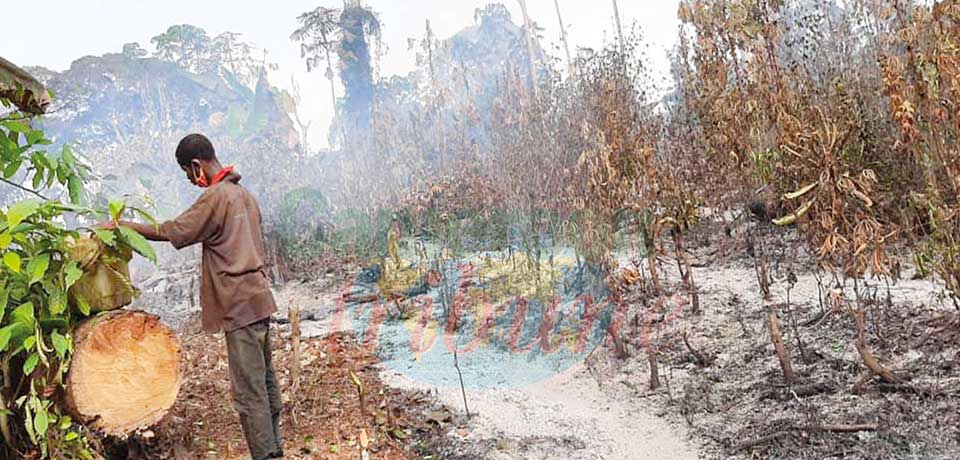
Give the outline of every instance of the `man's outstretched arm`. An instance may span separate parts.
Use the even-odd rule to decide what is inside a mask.
[[[163,222],[158,225],[153,225],[127,221],[120,221],[119,223],[109,222],[100,225],[101,228],[114,229],[119,225],[130,228],[151,241],[170,241],[177,250],[204,241],[210,238],[217,232],[219,227],[212,218],[217,199],[214,195],[205,193],[188,209],[174,219]]]
[[[150,241],[169,241],[169,238],[165,237],[160,231],[158,226],[150,225],[127,221],[120,221],[119,226],[127,227],[132,229]],[[115,230],[118,226],[117,222],[109,221],[97,225],[96,227],[108,230]]]

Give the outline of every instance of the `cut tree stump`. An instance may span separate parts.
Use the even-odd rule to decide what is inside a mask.
[[[175,333],[163,324],[157,316],[139,311],[117,310],[89,319],[78,327],[75,333],[74,354],[66,382],[66,406],[77,419],[92,429],[110,435],[124,435],[139,429],[148,427],[159,421],[174,404],[181,384],[180,358],[181,344]]]

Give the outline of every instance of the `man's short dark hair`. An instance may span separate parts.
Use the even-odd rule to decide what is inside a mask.
[[[201,134],[194,133],[186,136],[179,142],[176,151],[176,158],[179,164],[183,166],[188,165],[193,159],[204,160],[211,160],[216,158],[214,147],[208,138]]]

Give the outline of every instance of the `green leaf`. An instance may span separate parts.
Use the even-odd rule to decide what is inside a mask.
[[[7,217],[8,227],[13,228],[15,227],[25,219],[34,214],[39,208],[39,204],[36,200],[28,199],[11,205],[7,212]]]
[[[19,133],[27,134],[30,130],[30,126],[22,122],[14,121],[3,121],[0,125],[2,125],[12,132]]]
[[[8,326],[0,329],[0,351],[5,350],[8,344],[11,337],[12,330],[12,326]]]
[[[49,188],[53,185],[54,181],[56,178],[56,170],[54,169],[49,169],[48,171],[46,184],[45,182],[44,186],[45,188]]]
[[[6,252],[3,256],[3,261],[6,266],[12,271],[16,273],[20,273],[21,263],[21,259],[19,255],[15,252]]]
[[[23,368],[23,374],[27,375],[31,374],[36,368],[40,357],[38,353],[31,353],[30,355],[24,363]]]
[[[9,300],[9,291],[4,287],[0,287],[0,321],[1,323],[5,315],[5,311]]]
[[[45,275],[50,263],[50,256],[47,252],[41,255],[33,258],[27,263],[27,273],[31,276],[29,284],[33,284],[41,280]]]
[[[33,350],[33,349],[36,344],[36,337],[34,336],[30,336],[25,339],[23,343],[23,346],[25,350],[29,351]]]
[[[77,296],[74,298],[77,308],[83,316],[89,316],[91,312],[90,306],[83,296]]]
[[[62,161],[61,161],[56,170],[56,175],[57,179],[61,184],[66,182],[69,176],[70,176],[70,172],[66,168]]]
[[[79,435],[75,432],[71,431],[65,435],[64,440],[68,442],[71,441],[75,440],[79,438]]]
[[[65,292],[56,288],[53,293],[50,294],[48,304],[48,308],[51,315],[57,316],[61,314],[66,310],[67,304],[67,297]]]
[[[61,155],[61,159],[65,166],[69,169],[73,169],[76,163],[75,157],[72,152],[71,148],[67,145],[64,145],[62,149]]]
[[[53,331],[51,335],[51,339],[55,350],[56,350],[57,355],[60,359],[64,358],[69,347],[69,343],[67,339],[57,331]]]
[[[7,346],[12,344],[11,348],[15,349],[21,346],[23,340],[28,337],[32,337],[31,332],[33,331],[32,326],[28,326],[21,323],[14,323],[0,329],[0,337],[3,347],[0,347],[0,350],[4,350]]]
[[[156,264],[156,254],[153,247],[150,244],[145,238],[134,230],[128,227],[120,226],[119,229],[122,236],[126,243],[135,251]]]
[[[112,231],[97,228],[93,229],[93,230],[102,243],[110,247],[115,247],[116,243],[116,234]]]
[[[71,203],[76,204],[80,204],[83,188],[83,184],[80,178],[72,174],[67,180],[68,189]]]
[[[119,221],[121,216],[123,213],[125,205],[122,201],[118,200],[109,200],[109,210],[111,217],[114,221]]]
[[[139,215],[145,220],[151,224],[155,227],[159,225],[155,218],[149,213],[137,207],[130,208]]]
[[[82,277],[83,273],[76,261],[71,261],[66,265],[65,272],[65,289],[69,289],[71,287]]]
[[[0,250],[4,250],[8,248],[12,242],[12,237],[9,232],[5,232],[1,234],[0,235]]]
[[[9,179],[15,175],[18,171],[22,164],[22,160],[17,160],[10,163],[4,168],[3,173],[3,179]]]
[[[34,424],[35,430],[40,437],[42,437],[46,434],[49,424],[49,415],[45,409],[37,412],[34,419]]]
[[[17,307],[11,314],[12,322],[26,325],[32,328],[35,324],[34,307],[30,301]]]
[[[42,165],[44,169],[51,169],[55,168],[54,160],[47,156],[45,152],[35,152],[31,154],[31,161],[36,165]]]
[[[44,136],[43,131],[39,130],[31,130],[27,135],[27,142],[30,144],[35,144],[43,140]]]

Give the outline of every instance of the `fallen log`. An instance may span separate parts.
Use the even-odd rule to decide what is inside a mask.
[[[181,345],[176,335],[155,316],[141,311],[115,310],[89,319],[78,327],[74,335],[74,355],[66,381],[65,406],[77,419],[91,429],[110,435],[124,435],[152,425],[160,420],[175,402],[181,383],[180,361]]]

